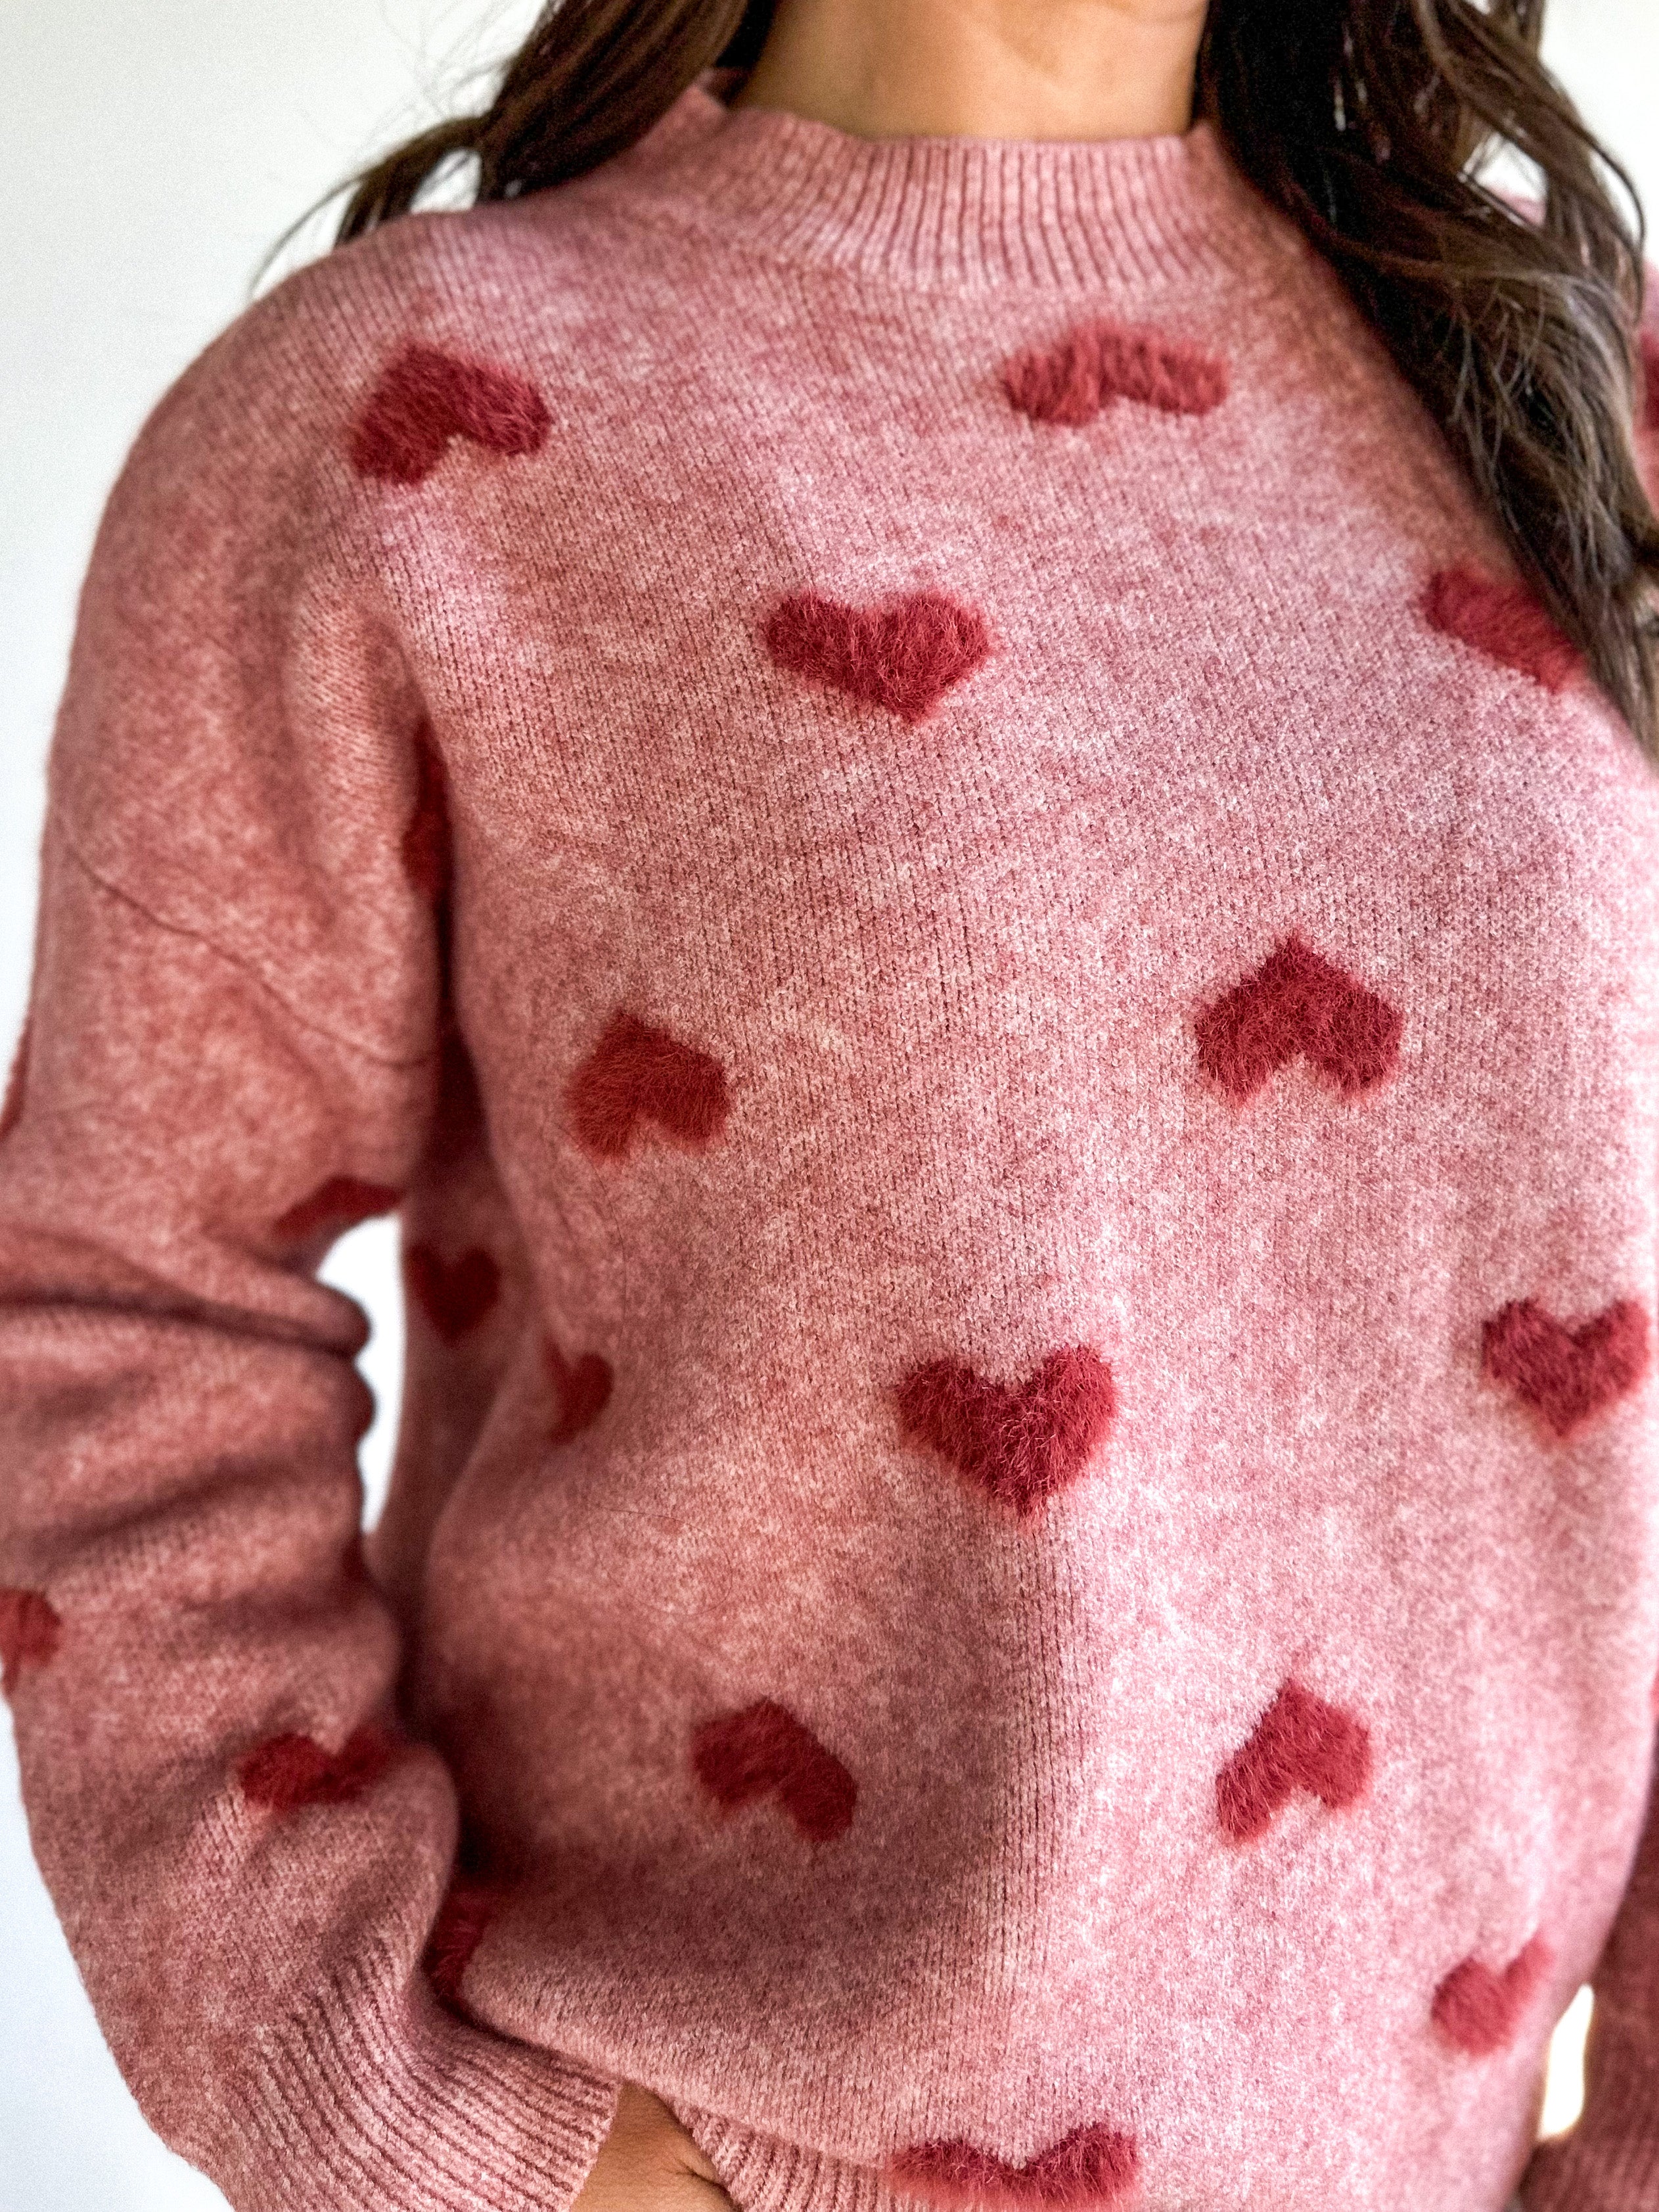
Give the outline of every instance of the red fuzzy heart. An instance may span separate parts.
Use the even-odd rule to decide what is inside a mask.
[[[1135,2136],[1100,2123],[1077,2129],[1020,2166],[960,2139],[932,2142],[902,2149],[887,2161],[888,2172],[928,2202],[945,2208],[986,2207],[988,2212],[1082,2212],[1082,2208],[1115,2202],[1133,2188],[1138,2176],[1139,2153]]]
[[[857,1786],[849,1771],[787,1709],[769,1698],[703,1723],[693,1732],[692,1759],[699,1780],[724,1810],[731,1811],[774,1793],[799,1832],[811,1841],[830,1841],[845,1832],[853,1820]]]
[[[397,1741],[384,1730],[371,1724],[357,1729],[337,1753],[330,1753],[306,1734],[284,1734],[268,1740],[244,1757],[236,1769],[245,1797],[251,1803],[283,1813],[311,1806],[341,1804],[356,1797],[379,1778],[397,1753]]]
[[[1646,1309],[1631,1298],[1616,1301],[1572,1328],[1564,1325],[1532,1298],[1507,1303],[1484,1324],[1481,1364],[1486,1374],[1509,1387],[1522,1401],[1538,1413],[1557,1437],[1566,1437],[1600,1411],[1632,1389],[1648,1372],[1650,1342]]]
[[[408,1248],[404,1254],[404,1271],[409,1288],[440,1337],[447,1344],[454,1344],[487,1317],[497,1303],[501,1285],[500,1267],[489,1252],[481,1248],[471,1249],[447,1262],[434,1246],[419,1243]]]
[[[616,1160],[627,1153],[642,1121],[653,1121],[672,1140],[689,1149],[705,1146],[720,1133],[729,1109],[729,1091],[724,1071],[714,1057],[619,1009],[600,1038],[571,1077],[566,1094],[577,1139],[596,1158]]]
[[[1097,320],[1077,326],[1050,348],[1024,350],[1008,362],[1003,372],[1004,388],[1012,406],[1037,421],[1077,428],[1090,422],[1111,400],[1125,398],[1170,413],[1203,415],[1218,406],[1227,396],[1229,383],[1226,364],[1188,345],[1164,339],[1154,333]]]
[[[447,809],[446,771],[428,723],[422,724],[414,738],[416,779],[416,800],[402,840],[401,853],[406,876],[416,889],[434,902],[447,893],[453,871],[453,842]]]
[[[1036,1373],[1013,1385],[988,1380],[963,1362],[939,1358],[920,1366],[907,1376],[896,1392],[901,1425],[907,1438],[936,1452],[994,1499],[1027,1520],[1040,1513],[1048,1499],[1080,1477],[1116,1412],[1115,1391],[1108,1364],[1086,1346],[1067,1346],[1049,1353]]]
[[[1436,1990],[1431,2012],[1435,2024],[1448,2041],[1471,2056],[1485,2057],[1511,2045],[1525,2013],[1553,1963],[1550,1948],[1536,1933],[1505,1969],[1496,1971],[1473,1957],[1465,1960],[1443,1979]]]
[[[544,1357],[559,1401],[559,1413],[548,1437],[550,1444],[563,1445],[594,1423],[608,1401],[613,1384],[613,1372],[608,1362],[598,1353],[587,1352],[571,1363],[550,1338],[544,1341]]]
[[[1233,1843],[1244,1843],[1266,1832],[1279,1810],[1297,1790],[1305,1790],[1333,1810],[1346,1808],[1364,1796],[1371,1775],[1370,1731],[1356,1718],[1310,1692],[1293,1680],[1287,1680],[1244,1746],[1234,1754],[1216,1778],[1218,1814],[1221,1828]]]
[[[9,1135],[21,1119],[23,1107],[30,1034],[30,1023],[26,1019],[15,1051],[0,1108],[0,1141]]]
[[[31,1589],[0,1588],[0,1691],[9,1697],[25,1665],[44,1666],[54,1656],[63,1632],[61,1619],[43,1592]]]
[[[303,1242],[325,1231],[336,1237],[366,1220],[392,1211],[399,1202],[400,1194],[393,1188],[347,1176],[332,1177],[278,1218],[274,1226],[276,1236],[284,1241]]]
[[[787,597],[775,610],[765,626],[765,643],[778,665],[892,713],[908,725],[926,719],[949,690],[978,668],[993,650],[988,626],[980,612],[933,591],[921,591],[866,607],[853,607],[811,592]]]
[[[1580,665],[1580,656],[1524,585],[1492,580],[1465,568],[1449,568],[1433,574],[1424,593],[1423,611],[1431,627],[1532,678],[1552,692],[1562,690]]]
[[[550,428],[550,415],[538,392],[523,378],[501,368],[456,357],[428,344],[416,343],[407,346],[382,374],[355,428],[351,446],[352,464],[362,475],[407,484],[419,483],[439,465],[452,439],[460,437],[504,458],[528,455],[540,450]]]
[[[1312,950],[1297,932],[1284,939],[1254,974],[1215,1000],[1195,1020],[1200,1066],[1237,1102],[1245,1103],[1261,1090],[1273,1072],[1302,1054],[1346,1096],[1356,1095],[1381,1081],[1395,1066],[1403,1018],[1388,1001]]]
[[[503,1903],[504,1893],[500,1886],[462,1875],[453,1880],[441,1905],[422,1956],[422,1966],[443,2002],[453,2010],[465,2014],[462,1990],[466,1971],[489,1925]]]

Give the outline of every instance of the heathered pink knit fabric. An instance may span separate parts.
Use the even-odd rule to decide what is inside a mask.
[[[1659,789],[1629,733],[1527,603],[1440,438],[1316,256],[1233,177],[1212,134],[1091,144],[858,140],[780,112],[726,109],[708,78],[631,154],[550,195],[400,223],[294,277],[212,347],[156,411],[112,499],[90,574],[52,765],[37,980],[0,1165],[4,1442],[0,1627],[36,1849],[112,2045],[149,2117],[250,2212],[560,2212],[580,2185],[625,2077],[670,2100],[747,2212],[883,2212],[910,2202],[1247,2212],[1497,2212],[1527,2165],[1549,2030],[1612,1934],[1587,2119],[1527,2178],[1531,2212],[1636,2212],[1659,2201],[1659,1848],[1638,1869],[1659,1650],[1659,1404],[1650,1366],[1659,1213]],[[409,1385],[392,1501],[359,1549],[362,1316],[313,1273],[349,1220],[401,1203],[410,1299]]]

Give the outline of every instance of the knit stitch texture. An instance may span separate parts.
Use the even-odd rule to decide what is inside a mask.
[[[1125,2204],[1164,2212],[1640,2212],[1659,2202],[1659,1842],[1642,1850],[1659,1655],[1659,1415],[1652,1348],[1659,1222],[1659,787],[1627,730],[1522,589],[1441,437],[1319,257],[1235,176],[1212,133],[1099,143],[859,139],[785,113],[726,107],[709,76],[636,149],[551,193],[394,224],[291,278],[216,341],[157,408],[112,496],[89,574],[52,759],[35,980],[0,1144],[0,1647],[37,1853],[112,2047],[151,2121],[248,2212],[562,2212],[589,2170],[625,2078],[674,2106],[744,2212]],[[315,1277],[335,1236],[395,1206],[404,1231],[409,1369],[391,1503],[361,1536],[362,1313]],[[1601,1995],[1584,2123],[1528,2165],[1551,2027],[1593,1970]]]

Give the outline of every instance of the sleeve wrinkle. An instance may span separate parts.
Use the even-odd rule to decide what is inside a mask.
[[[421,1053],[404,1056],[389,1054],[302,1012],[258,969],[201,931],[161,915],[125,886],[107,876],[86,856],[67,830],[58,825],[64,851],[90,883],[107,896],[127,906],[155,928],[199,945],[259,988],[294,1024],[385,1070],[398,1073],[434,1063],[441,1054],[437,1044]]]

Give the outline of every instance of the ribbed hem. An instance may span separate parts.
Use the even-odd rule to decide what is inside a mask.
[[[679,2107],[676,2115],[708,2159],[721,2183],[742,2212],[924,2212],[914,2197],[899,2194],[877,2172],[750,2130],[721,2117],[694,2108]]]
[[[1299,249],[1299,232],[1258,195],[1231,162],[1212,124],[1200,118],[1187,133],[1112,139],[1041,141],[932,135],[866,139],[783,110],[726,106],[719,94],[733,73],[706,70],[636,146],[576,185],[629,210],[785,261],[814,262],[860,270],[914,287],[969,289],[1006,286],[1073,291],[1227,272],[1238,276]]]
[[[441,2009],[421,1978],[402,1991],[388,1992],[385,1978],[356,1967],[345,1973],[301,2016],[263,2033],[243,2106],[230,2116],[235,2140],[224,2172],[213,2174],[240,2212],[566,2212],[587,2176],[615,2115],[617,2085],[566,2059],[469,2027]]]

